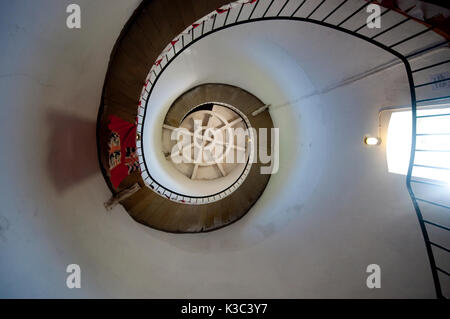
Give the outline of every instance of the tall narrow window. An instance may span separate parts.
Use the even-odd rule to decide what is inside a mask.
[[[449,105],[445,105],[445,107],[417,110],[416,146],[416,150],[412,176],[422,178],[443,182],[450,184],[450,109]],[[400,111],[392,113],[388,129],[387,142],[387,147],[386,145],[388,170],[393,173],[406,175],[409,166],[411,146],[412,115],[412,111]]]

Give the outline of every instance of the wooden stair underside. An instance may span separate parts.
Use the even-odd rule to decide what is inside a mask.
[[[100,162],[105,179],[114,194],[138,182],[142,189],[121,203],[133,219],[145,225],[158,229],[171,232],[196,232],[213,230],[224,226],[242,217],[259,198],[268,182],[270,175],[260,175],[260,163],[254,163],[244,183],[232,194],[217,202],[201,205],[191,205],[176,203],[157,194],[146,186],[139,173],[135,173],[127,177],[116,190],[112,188],[108,176],[108,141],[109,137],[108,122],[109,115],[115,115],[133,123],[137,115],[137,107],[141,91],[147,75],[158,56],[171,40],[183,31],[186,27],[217,8],[229,2],[224,0],[152,0],[141,3],[124,28],[112,52],[105,82],[99,114],[97,132]],[[244,90],[230,86],[211,84],[195,88],[182,95],[185,105],[195,106],[207,101],[223,102],[238,107],[249,119],[253,127],[272,128],[273,124],[268,112],[264,112],[254,118],[250,113],[265,104]],[[177,114],[169,112],[167,119],[177,120],[185,110]]]

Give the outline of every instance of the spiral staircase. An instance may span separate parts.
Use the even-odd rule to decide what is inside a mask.
[[[381,14],[388,23],[383,23],[381,29],[365,29],[366,6],[377,1],[252,0],[232,2],[221,0],[154,0],[142,2],[123,29],[112,52],[103,90],[97,125],[98,154],[104,177],[114,195],[136,183],[141,187],[137,193],[121,202],[133,219],[147,226],[170,232],[203,232],[220,228],[237,220],[247,213],[262,194],[271,176],[260,174],[261,163],[256,163],[237,189],[229,195],[217,199],[197,202],[191,197],[169,190],[162,181],[154,180],[148,170],[143,145],[146,111],[153,106],[148,103],[155,87],[162,74],[175,59],[192,45],[211,34],[240,25],[262,21],[293,21],[313,24],[345,33],[385,50],[404,65],[408,77],[413,117],[413,134],[410,163],[406,182],[425,242],[437,296],[443,297],[441,282],[449,276],[448,270],[438,264],[436,254],[443,260],[442,252],[449,252],[448,248],[429,237],[429,227],[436,227],[448,231],[448,226],[438,221],[424,220],[423,211],[435,207],[450,209],[449,205],[435,200],[416,197],[414,188],[417,183],[422,187],[442,187],[435,183],[428,183],[412,177],[416,164],[413,159],[417,151],[415,144],[417,136],[427,132],[417,132],[416,123],[421,119],[417,115],[417,108],[428,103],[438,103],[450,99],[450,90],[445,96],[430,89],[434,85],[448,81],[446,77],[429,81],[429,74],[448,70],[450,56],[447,50],[426,64],[415,59],[448,47],[448,34],[433,25],[429,25],[410,16],[405,12],[386,7]],[[254,128],[271,128],[277,125],[271,120],[269,107],[255,115],[266,103],[245,90],[220,83],[205,83],[182,94],[167,111],[164,121],[165,127],[178,127],[186,115],[196,107],[207,103],[216,102],[235,106],[246,116]],[[116,190],[108,178],[108,119],[112,114],[132,123],[137,119],[138,140],[137,144],[141,171],[129,175]],[[183,202],[173,200],[180,196]]]

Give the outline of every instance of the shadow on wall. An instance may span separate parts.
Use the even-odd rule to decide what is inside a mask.
[[[48,124],[50,127],[50,134],[49,141],[50,149],[47,160],[49,175],[58,193],[64,192],[73,186],[81,182],[90,176],[96,173],[100,173],[98,162],[96,146],[96,123],[93,121],[88,121],[84,119],[53,110],[48,112]]]

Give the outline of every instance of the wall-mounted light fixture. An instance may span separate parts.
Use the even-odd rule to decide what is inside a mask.
[[[375,146],[381,144],[381,138],[377,137],[374,137],[366,135],[363,140],[365,144],[371,146]]]

